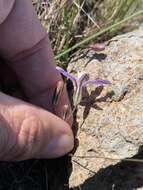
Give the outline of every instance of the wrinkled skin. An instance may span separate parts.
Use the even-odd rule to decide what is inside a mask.
[[[53,107],[52,102],[53,93],[58,81],[62,81],[60,74],[56,70],[52,51],[49,40],[46,33],[39,22],[31,4],[30,0],[15,0],[15,3],[9,14],[0,25],[0,54],[3,60],[1,61],[0,82],[3,92],[0,92],[0,160],[9,161],[16,161],[34,158],[53,158],[61,156],[69,152],[73,147],[73,136],[71,128],[72,122],[72,118],[68,118],[68,123],[62,120],[63,108],[66,105],[70,106],[66,89],[64,89],[56,107]],[[4,94],[5,91],[9,95]]]

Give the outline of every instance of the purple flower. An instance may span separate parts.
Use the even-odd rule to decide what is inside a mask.
[[[85,87],[89,84],[94,84],[92,85],[100,86],[106,84],[111,84],[111,82],[107,80],[99,80],[101,79],[93,80],[89,80],[89,74],[85,73],[78,73],[78,77],[76,77],[72,75],[71,74],[60,67],[57,66],[56,69],[58,71],[66,77],[72,81],[74,88],[74,95],[73,99],[74,103],[74,106],[76,106],[80,103],[82,96],[82,88]]]

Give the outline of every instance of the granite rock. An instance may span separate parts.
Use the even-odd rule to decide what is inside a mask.
[[[106,42],[106,47],[104,51],[99,53],[88,49],[85,49],[75,54],[74,58],[71,59],[68,67],[68,71],[76,75],[78,71],[85,71],[89,74],[91,79],[97,79],[97,78],[110,80],[112,84],[101,87],[97,87],[90,85],[83,93],[83,98],[80,105],[78,107],[76,118],[78,125],[77,137],[79,140],[79,145],[72,159],[73,167],[73,171],[70,178],[70,186],[74,189],[90,190],[99,189],[99,190],[118,189],[126,190],[131,189],[140,189],[143,185],[143,164],[138,162],[124,161],[127,158],[142,158],[143,132],[143,28],[141,27],[134,31],[114,37],[110,41]]]

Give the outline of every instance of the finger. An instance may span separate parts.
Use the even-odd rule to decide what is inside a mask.
[[[24,93],[22,91],[14,73],[12,71],[4,62],[5,61],[1,61],[0,64],[1,68],[0,73],[0,83],[2,92],[3,92],[14,97],[19,98],[23,100],[26,100]],[[64,101],[62,104],[62,101],[63,97],[67,97],[67,94],[66,96],[62,94],[66,93],[65,85],[63,81],[61,80],[59,81],[58,81],[56,86],[55,87],[54,93],[52,99],[52,104],[54,109],[54,113],[60,117],[64,120],[67,121],[71,126],[72,124],[72,116],[71,112],[70,105],[64,105]],[[68,102],[68,101],[69,100],[65,101]],[[66,111],[65,109],[66,106]]]
[[[44,108],[50,111],[50,112],[54,112],[54,108],[52,104],[52,100],[56,86],[59,81],[62,81],[61,77],[57,71],[56,71],[54,62],[53,61],[53,56],[52,51],[49,45],[49,43],[46,38],[45,40],[38,45],[38,47],[39,45],[41,50],[37,51],[31,56],[26,57],[24,53],[20,59],[15,58],[11,64],[10,62],[10,65],[17,75],[27,97],[31,103],[35,104]],[[70,106],[70,101],[69,103],[68,95],[66,89],[64,86],[60,100],[56,109],[58,111],[55,113],[59,115],[60,117],[63,111],[63,107],[65,104]],[[35,48],[40,48],[35,46],[33,50],[33,47],[30,52],[27,53],[31,55],[31,52],[35,52]],[[46,45],[46,48],[42,47]]]
[[[43,50],[41,50],[34,54],[30,58],[26,58],[25,55],[21,60],[17,61],[15,60],[13,64],[12,63],[13,68],[17,74],[18,77],[21,82],[21,83],[26,94],[30,101],[35,104],[41,106],[46,109],[47,109],[52,112],[54,111],[54,108],[52,104],[52,100],[54,93],[55,89],[57,86],[58,82],[62,80],[60,75],[55,68],[55,64],[53,58],[54,57],[51,48],[49,44],[50,44],[47,38],[46,39],[38,45],[41,47],[45,46],[44,45],[45,43],[46,47],[47,48],[40,48]],[[58,99],[58,103],[60,102],[60,106],[58,106],[58,113],[57,111],[58,116],[60,116],[62,112],[62,108],[65,104],[70,105],[66,89],[66,87],[64,87],[62,92],[61,94],[60,101]],[[33,51],[32,48],[31,51]]]
[[[56,106],[60,100],[60,99],[62,95],[62,93],[64,89],[64,85],[63,81],[58,81],[53,94],[52,101],[53,106]]]
[[[0,156],[0,160],[8,161],[9,160],[17,161],[18,160],[23,160],[33,158],[53,158],[61,156],[65,154],[70,151],[73,147],[73,135],[71,130],[68,124],[53,114],[42,109],[31,105],[26,103],[19,100],[3,94],[4,93],[0,93],[0,152],[1,152]]]
[[[26,94],[31,100],[36,99],[39,95],[44,97],[44,93],[49,94],[49,98],[53,92],[51,89],[55,85],[57,81],[61,79],[59,74],[56,71],[53,57],[54,57],[50,44],[49,40],[46,33],[40,23],[33,9],[32,4],[29,0],[23,1],[15,1],[15,4],[10,14],[2,25],[0,29],[0,43],[0,47],[1,53],[4,57],[8,59],[10,67],[14,70],[17,75],[19,80],[20,80],[24,90]],[[49,101],[47,104],[49,108],[51,99],[46,97],[44,105],[48,99]],[[41,104],[44,102],[40,99],[36,104]],[[13,29],[11,32],[11,27]]]
[[[54,113],[64,120],[64,121],[68,122],[72,127],[73,119],[71,107],[69,102],[68,97],[66,90],[66,87],[63,81],[58,81],[57,83],[53,97],[53,103],[54,109]],[[67,104],[64,103],[66,102]]]
[[[0,60],[0,87],[1,91],[9,95],[19,98],[23,100],[27,100],[24,98],[26,98],[18,81],[15,74],[5,62],[4,60]]]
[[[0,28],[0,47],[1,53],[3,57],[8,60],[9,65],[14,71],[17,75],[18,79],[21,83],[22,86],[25,93],[29,99],[29,101],[49,110],[49,111],[53,111],[52,98],[56,83],[61,80],[61,76],[57,72],[55,68],[54,57],[53,52],[51,48],[49,40],[33,9],[31,1],[27,0],[21,1],[16,0],[12,10],[8,17],[3,23]],[[69,104],[69,101],[67,97],[67,93],[65,92],[62,100],[63,104]],[[62,106],[61,111],[62,113]]]

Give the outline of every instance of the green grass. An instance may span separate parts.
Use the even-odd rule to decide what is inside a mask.
[[[138,11],[143,9],[143,0],[95,0],[80,0],[49,0],[47,5],[42,4],[43,0],[36,0],[34,2],[39,17],[44,26],[49,33],[52,44],[55,54],[59,58],[58,54],[64,51],[68,51],[68,49],[77,44],[81,41],[97,32],[100,32],[106,28],[113,25],[113,26],[117,23],[133,14]],[[114,27],[112,30],[109,30],[98,38],[95,40],[100,40],[100,41],[108,39],[117,34],[117,33],[121,28]],[[66,53],[60,60],[62,61],[68,59],[71,52],[70,54]],[[122,24],[122,27],[125,27],[126,23]]]
[[[75,45],[67,49],[56,56],[56,59],[58,59],[64,56],[70,52],[76,49],[89,42],[92,40],[96,39],[97,38],[103,34],[107,32],[107,33],[109,32],[110,34],[110,31],[116,30],[117,27],[119,27],[126,22],[134,18],[135,17],[139,16],[139,15],[143,14],[143,10],[139,11],[137,11],[137,12],[129,16],[128,16],[122,20],[117,22],[116,22],[110,26],[105,28],[106,29],[103,29],[98,32],[97,32],[94,34],[75,44]]]

